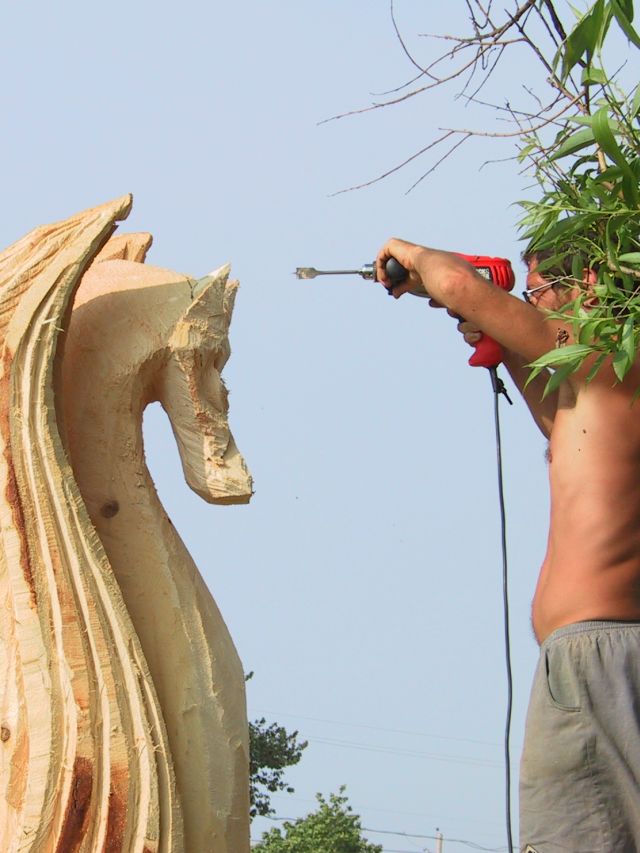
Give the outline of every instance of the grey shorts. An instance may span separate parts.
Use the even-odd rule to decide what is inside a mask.
[[[610,622],[583,622],[564,627],[552,633],[542,645],[528,710],[520,776],[520,839],[522,852],[528,848],[541,853],[635,853],[640,850],[640,623]]]

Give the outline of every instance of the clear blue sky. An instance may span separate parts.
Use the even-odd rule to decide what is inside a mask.
[[[343,267],[370,262],[384,239],[393,234],[442,248],[512,257],[523,289],[513,203],[525,194],[525,182],[512,162],[478,169],[495,149],[471,143],[408,196],[405,191],[430,163],[427,159],[370,189],[334,196],[330,193],[383,172],[429,140],[441,126],[479,126],[481,117],[442,97],[412,101],[404,107],[319,125],[322,118],[372,102],[372,93],[398,86],[413,74],[393,32],[387,0],[184,2],[7,3],[2,10],[2,246],[40,225],[131,191],[135,206],[125,229],[151,231],[155,239],[149,262],[200,276],[228,260],[241,283],[231,333],[233,353],[225,371],[234,435],[254,475],[256,493],[249,507],[209,507],[186,489],[168,424],[158,410],[148,412],[146,435],[152,471],[168,511],[197,561],[230,627],[246,670],[256,671],[248,687],[249,717],[265,716],[298,731],[311,742],[298,768],[288,773],[296,794],[272,798],[278,817],[297,817],[312,809],[316,790],[327,794],[343,784],[370,837],[389,851],[433,850],[433,839],[374,833],[374,829],[432,836],[442,828],[446,853],[470,850],[456,838],[494,849],[504,848],[502,742],[505,696],[498,514],[490,384],[486,371],[467,367],[468,352],[450,319],[413,297],[392,303],[379,287],[356,278],[298,282],[291,273],[296,266]],[[529,685],[537,653],[529,625],[529,602],[544,549],[547,506],[544,443],[519,402],[502,410],[509,531],[515,705],[513,744],[515,773]],[[465,4],[397,2],[398,19],[412,47],[424,51],[420,31],[452,32]],[[527,78],[525,60],[508,68],[501,95]],[[256,821],[254,837],[272,822]]]

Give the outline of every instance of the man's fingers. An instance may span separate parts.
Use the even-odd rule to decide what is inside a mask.
[[[458,323],[457,328],[462,335],[466,343],[470,345],[475,345],[482,339],[482,333],[478,326],[470,322],[462,320]]]
[[[407,282],[403,282],[394,286],[385,285],[388,293],[395,298],[398,299],[405,293],[411,289],[411,285]]]
[[[457,326],[458,331],[464,334],[467,333],[472,333],[481,332],[481,329],[475,324],[465,320],[461,320]]]
[[[386,242],[379,252],[376,258],[376,278],[388,287],[389,282],[386,267],[387,261],[393,258],[407,270],[408,277],[412,282],[412,287],[407,289],[418,289],[423,286],[419,276],[416,271],[414,260],[421,247],[397,238],[392,238]],[[394,286],[394,296],[397,291]]]

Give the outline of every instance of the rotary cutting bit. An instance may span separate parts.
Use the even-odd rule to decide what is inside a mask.
[[[377,280],[375,263],[365,264],[360,269],[334,270],[318,270],[312,267],[298,267],[294,273],[298,279],[306,280],[315,278],[322,275],[349,275],[356,274],[367,280]],[[401,283],[407,278],[408,272],[395,258],[389,258],[386,264],[386,272],[392,287]]]
[[[294,273],[298,279],[305,280],[312,279],[324,275],[346,275],[357,274],[368,280],[375,280],[375,264],[365,264],[359,269],[337,270],[318,270],[312,267],[297,267]]]
[[[363,279],[377,281],[375,263],[365,264],[358,269],[332,270],[318,270],[313,267],[297,267],[294,273],[299,280],[310,280],[318,276],[331,275],[360,275]],[[389,294],[393,296],[393,288],[406,280],[409,272],[394,258],[389,258],[386,263],[386,270],[389,283],[387,290]],[[408,291],[414,295],[426,298],[427,292],[421,289]]]

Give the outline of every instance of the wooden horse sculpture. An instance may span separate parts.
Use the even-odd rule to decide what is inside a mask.
[[[171,420],[188,484],[208,502],[247,502],[252,482],[228,429],[226,392],[219,375],[229,354],[228,330],[237,283],[228,281],[228,267],[198,281],[141,263],[151,241],[147,234],[111,238],[117,220],[127,216],[131,199],[126,197],[57,224],[36,230],[0,255],[0,604],[0,853],[245,853],[249,850],[248,744],[243,671],[225,624],[198,571],[160,504],[144,460],[141,423],[144,406],[159,399]]]

